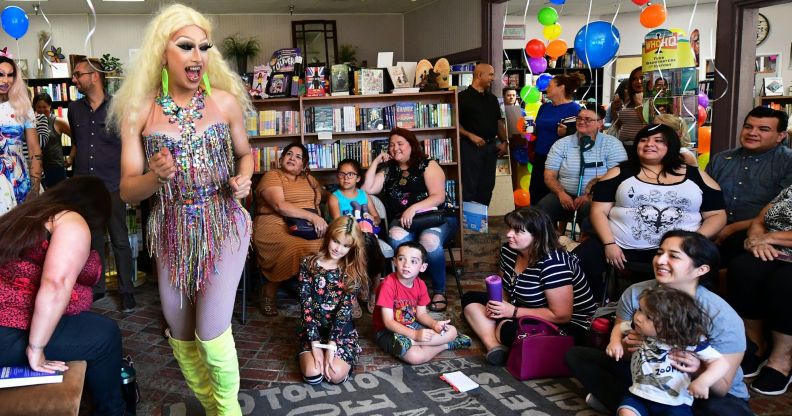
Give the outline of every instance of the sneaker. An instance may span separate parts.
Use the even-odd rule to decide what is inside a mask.
[[[771,396],[780,395],[785,393],[792,380],[790,377],[785,375],[769,366],[762,367],[762,369],[756,379],[750,385],[751,389],[758,393]]]
[[[508,349],[504,346],[497,346],[487,352],[486,357],[486,361],[492,365],[501,366],[505,364],[508,358]]]
[[[589,393],[585,399],[585,403],[592,409],[599,412],[606,414],[610,413],[603,403],[599,401],[596,397]]]
[[[456,350],[470,348],[472,344],[472,341],[470,337],[462,334],[460,334],[452,341],[448,343],[448,350]]]
[[[126,313],[130,313],[134,311],[136,306],[136,302],[133,294],[121,294],[121,312]]]

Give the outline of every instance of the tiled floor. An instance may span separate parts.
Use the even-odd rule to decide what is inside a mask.
[[[117,320],[122,331],[125,354],[131,354],[134,358],[143,401],[138,407],[138,415],[160,415],[161,405],[181,401],[190,394],[173,357],[169,346],[163,335],[164,325],[161,320],[159,299],[154,282],[148,282],[137,289],[138,308],[132,315],[118,312],[115,298],[106,298],[94,304],[94,310]],[[248,321],[246,325],[239,324],[239,313],[235,315],[233,326],[241,371],[241,389],[267,388],[275,384],[301,382],[295,356],[297,348],[295,330],[298,316],[296,300],[281,299],[281,316],[274,318],[264,318],[254,304],[248,306]],[[395,360],[378,349],[371,340],[371,315],[364,313],[363,317],[355,322],[361,337],[362,354],[356,371],[365,372],[398,364]],[[751,402],[751,408],[760,415],[792,415],[792,391],[785,394],[775,398],[756,396]],[[449,308],[445,315],[464,333],[472,335],[472,331],[460,320],[460,309],[456,286],[449,275]],[[481,344],[474,338],[473,349],[444,353],[436,359],[444,359],[482,353]],[[478,282],[464,279],[463,284],[465,291],[481,288]]]

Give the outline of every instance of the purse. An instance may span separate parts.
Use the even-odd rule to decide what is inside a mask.
[[[314,240],[319,238],[312,223],[305,219],[293,217],[284,217],[288,229],[290,234],[307,240]],[[317,214],[317,210],[310,208],[305,208],[305,210]]]
[[[430,228],[439,226],[445,223],[446,212],[442,209],[438,209],[420,213],[415,215],[412,220],[412,222],[408,231],[413,232],[418,232]]]
[[[565,354],[574,344],[574,337],[565,335],[557,325],[537,317],[529,316],[522,316],[518,322],[518,334],[510,350],[507,363],[507,370],[520,381],[545,378],[570,377],[571,373],[565,362]]]

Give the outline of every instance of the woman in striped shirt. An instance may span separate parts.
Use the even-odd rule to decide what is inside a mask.
[[[485,292],[469,292],[463,296],[462,302],[465,318],[487,348],[487,361],[495,365],[501,365],[506,361],[508,348],[516,338],[518,326],[518,318],[524,316],[535,316],[556,324],[578,341],[584,336],[589,321],[596,308],[591,292],[577,258],[563,249],[560,245],[552,222],[546,214],[534,208],[523,208],[511,212],[504,217],[508,229],[507,242],[501,247],[499,265],[503,282],[503,301],[491,301]]]

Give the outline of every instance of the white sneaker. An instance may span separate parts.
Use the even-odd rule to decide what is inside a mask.
[[[599,412],[606,414],[610,413],[606,407],[594,396],[590,392],[585,399],[585,403],[592,409]]]

